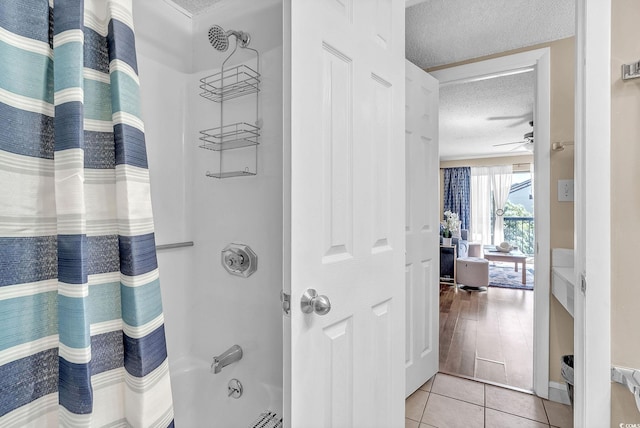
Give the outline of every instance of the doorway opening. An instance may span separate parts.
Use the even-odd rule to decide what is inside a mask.
[[[535,253],[535,225],[532,177],[533,166],[524,162],[515,165],[507,183],[506,202],[500,205],[502,221],[496,224],[496,196],[489,186],[484,189],[478,189],[487,179],[486,173],[491,173],[491,167],[471,167],[471,192],[476,205],[488,207],[487,213],[479,213],[476,206],[471,211],[472,215],[485,217],[491,227],[482,234],[477,229],[469,232],[468,255],[488,259],[482,262],[488,266],[488,287],[475,288],[464,286],[466,275],[459,271],[457,284],[444,283],[440,288],[440,350],[439,369],[443,372],[533,392],[533,352]],[[512,249],[507,252],[496,251],[497,238],[502,242],[507,242]],[[471,225],[481,230],[481,222],[472,220]],[[467,159],[467,163],[473,164],[478,159]],[[501,229],[496,231],[498,224]]]
[[[550,185],[550,142],[550,48],[544,48],[436,71],[430,73],[439,80],[441,89],[449,85],[478,81],[534,71],[535,81],[533,116],[535,138],[533,160],[535,181],[532,193],[534,200],[544,201],[549,199]],[[545,275],[536,275],[534,279],[534,290],[528,292],[530,298],[513,299],[511,305],[530,306],[533,315],[531,335],[521,334],[531,345],[533,355],[531,388],[523,388],[534,391],[540,397],[549,398],[549,278]],[[534,204],[535,270],[539,272],[547,272],[550,268],[549,246],[550,212],[543,204]],[[496,368],[490,353],[480,364],[481,370],[490,371]],[[513,290],[495,288],[498,305],[506,305],[503,295]],[[440,334],[444,335],[453,323],[448,326],[441,312],[441,321]],[[468,294],[468,302],[460,305],[473,308],[472,294]],[[490,305],[477,300],[478,311]],[[473,367],[475,377],[478,371],[474,352]],[[517,356],[510,356],[514,365],[518,367]],[[513,294],[527,295],[525,290],[516,290]],[[481,329],[481,334],[485,334],[486,330]],[[464,314],[460,319],[466,319]],[[522,325],[528,324],[522,320]],[[454,301],[450,299],[452,307]]]

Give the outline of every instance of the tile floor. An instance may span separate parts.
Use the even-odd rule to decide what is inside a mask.
[[[542,399],[533,395],[440,373],[438,373],[418,390],[405,400],[405,428],[425,428],[429,427],[448,428],[509,428],[513,427],[528,428],[569,428],[573,427],[573,417],[571,407]]]

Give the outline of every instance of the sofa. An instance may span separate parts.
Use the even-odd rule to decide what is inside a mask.
[[[456,282],[456,260],[454,257],[454,248],[444,247],[440,247],[440,279],[442,280]],[[457,258],[466,257],[468,256],[469,243],[468,242],[468,230],[462,228],[460,238],[452,238],[452,244],[455,249],[455,254]],[[442,236],[440,236],[440,243],[442,246]]]

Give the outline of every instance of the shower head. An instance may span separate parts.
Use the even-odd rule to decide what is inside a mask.
[[[233,35],[240,43],[241,48],[247,47],[250,42],[250,34],[240,31],[233,30],[225,31],[222,27],[215,25],[209,29],[208,36],[210,44],[217,50],[223,52],[227,50],[229,45],[229,36]]]

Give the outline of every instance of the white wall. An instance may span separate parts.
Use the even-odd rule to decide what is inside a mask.
[[[238,343],[244,351],[243,359],[215,375],[207,373],[203,381],[212,393],[206,409],[196,409],[214,417],[207,420],[207,426],[245,427],[267,408],[282,412],[282,316],[279,299],[282,282],[282,8],[280,1],[248,2],[223,2],[203,14],[188,18],[161,0],[135,0],[134,7],[141,86],[142,107],[145,121],[157,244],[194,240],[195,247],[158,252],[170,365],[173,375],[188,368],[209,366],[213,356]],[[252,35],[251,46],[260,52],[262,77],[259,112],[263,124],[258,152],[258,176],[220,179],[206,177],[205,172],[217,170],[217,153],[198,148],[199,130],[219,126],[219,105],[199,96],[199,79],[216,71],[228,53],[219,53],[208,44],[207,31],[212,24],[248,32]],[[249,244],[259,257],[257,273],[246,279],[229,275],[220,263],[221,250],[230,242]],[[254,96],[248,96],[225,103],[225,119],[253,122],[255,118]],[[227,398],[227,382],[235,377],[244,384],[244,396],[238,400]],[[232,154],[253,161],[253,149]],[[240,52],[234,64],[247,59],[246,52]],[[180,423],[179,409],[185,406],[176,405],[176,423]],[[276,394],[265,395],[265,384]]]
[[[136,45],[140,82],[141,109],[145,125],[145,132],[154,216],[156,245],[191,240],[193,236],[188,221],[190,217],[188,171],[189,158],[192,142],[184,139],[187,104],[187,85],[190,79],[189,68],[191,53],[189,49],[179,49],[179,46],[189,46],[191,39],[191,20],[164,2],[155,0],[136,0],[133,5]],[[184,315],[189,311],[189,303],[192,266],[192,248],[159,251],[158,258],[170,365],[189,354],[189,341],[190,319]],[[157,32],[158,28],[163,28],[162,33]]]
[[[195,344],[194,353],[207,359],[237,343],[244,349],[244,357],[240,363],[226,368],[213,379],[220,384],[214,404],[222,403],[226,419],[246,426],[271,404],[266,402],[263,409],[248,410],[245,403],[257,401],[251,394],[262,394],[262,384],[282,386],[282,314],[278,295],[282,286],[282,12],[279,4],[250,14],[246,13],[241,19],[225,20],[223,11],[216,8],[194,18],[194,82],[218,69],[232,49],[234,41],[226,53],[219,53],[208,44],[207,32],[211,25],[218,24],[226,30],[233,29],[251,33],[251,46],[260,52],[261,91],[259,98],[259,118],[263,123],[258,151],[258,176],[223,179],[207,178],[206,171],[218,171],[218,153],[197,148],[193,171],[194,206],[192,224],[197,227],[195,255],[194,287],[201,298],[195,308],[195,329],[198,335],[209,339]],[[220,251],[231,242],[248,244],[258,255],[258,271],[248,278],[231,276],[221,266]],[[219,126],[219,105],[200,97],[195,85],[191,91],[191,141],[197,141],[199,130]],[[248,95],[225,103],[225,123],[240,121],[255,122],[255,95]],[[245,385],[245,396],[239,400],[226,400],[226,384],[234,376]],[[245,160],[251,168],[254,162],[254,148],[236,150],[233,155]],[[255,61],[251,59],[246,64],[254,67]],[[237,58],[247,59],[244,51]],[[238,64],[234,56],[229,64]],[[282,408],[280,394],[277,407]]]

